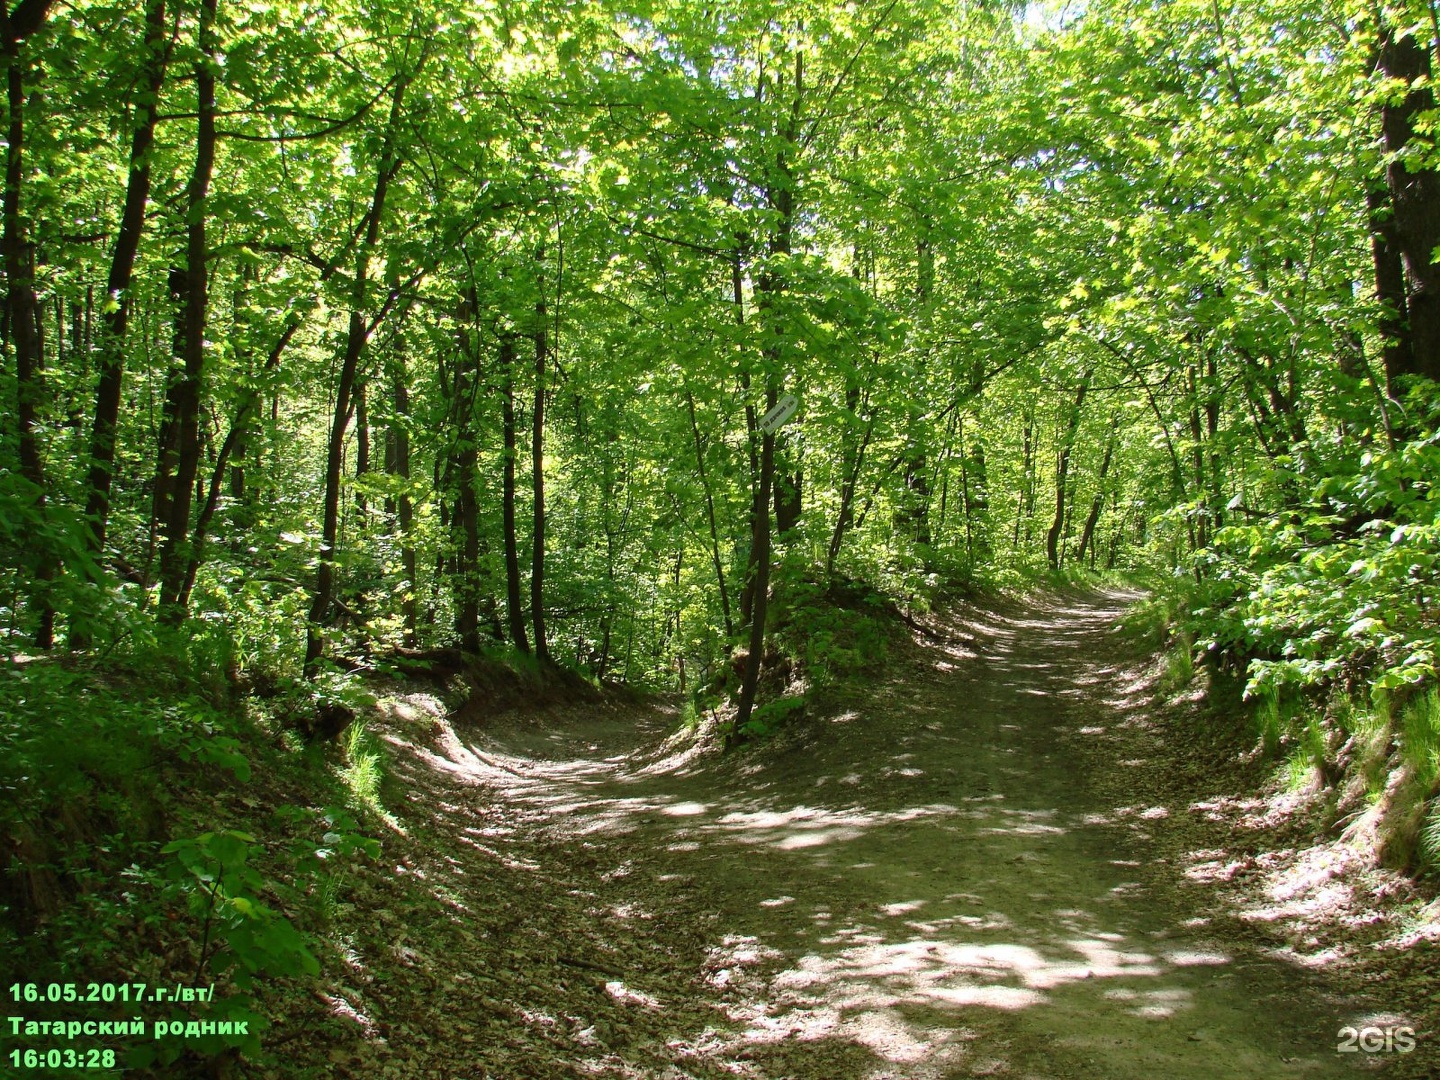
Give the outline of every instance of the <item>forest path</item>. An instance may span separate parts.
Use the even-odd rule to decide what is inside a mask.
[[[1185,807],[1115,805],[1089,782],[1094,769],[1145,769],[1148,762],[1106,760],[1106,732],[1134,721],[1148,705],[1133,646],[1116,636],[1113,625],[1133,595],[1107,593],[1044,598],[1004,612],[971,611],[936,626],[951,644],[919,639],[849,711],[811,721],[788,739],[720,761],[663,741],[675,718],[657,712],[569,713],[560,730],[519,717],[461,729],[440,740],[445,766],[493,789],[512,829],[565,855],[613,937],[634,929],[658,940],[706,943],[694,990],[737,1021],[738,1031],[715,1033],[676,1051],[674,1072],[629,1075],[843,1078],[1246,1078],[1332,1076],[1382,1064],[1370,1054],[1336,1054],[1336,1033],[1361,1004],[1328,997],[1308,972],[1215,937],[1205,911],[1177,910],[1143,883],[1147,841]],[[641,971],[608,986],[636,1009],[656,1008]],[[599,952],[569,963],[611,966]]]

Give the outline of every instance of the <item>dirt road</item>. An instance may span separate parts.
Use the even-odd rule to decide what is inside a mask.
[[[1147,761],[1106,761],[1103,736],[1147,706],[1130,667],[1135,653],[1111,629],[1130,596],[1108,594],[1040,602],[1005,614],[974,612],[900,655],[871,693],[770,747],[718,761],[665,737],[675,719],[658,712],[566,713],[560,730],[520,719],[446,730],[426,760],[454,779],[485,788],[503,812],[493,833],[565,861],[564,877],[593,919],[590,945],[554,946],[555,968],[603,980],[610,1004],[652,1017],[674,1006],[677,993],[716,1018],[704,1031],[671,1029],[666,1051],[652,1026],[644,1052],[601,1055],[574,1075],[791,1077],[812,1080],[994,1076],[1123,1080],[1324,1077],[1385,1068],[1397,1055],[1337,1053],[1338,1031],[1367,1014],[1367,1002],[1328,997],[1319,977],[1217,935],[1205,910],[1181,910],[1146,885],[1181,868],[1147,867],[1149,838],[1166,829],[1185,806],[1118,804],[1097,794],[1094,770],[1145,769]],[[570,1012],[574,1045],[603,1049],[628,1045],[614,1023],[586,1029],[583,1003]],[[660,966],[649,974],[623,945],[629,934],[644,938]],[[526,925],[543,938],[543,918]],[[676,987],[688,966],[690,990]]]

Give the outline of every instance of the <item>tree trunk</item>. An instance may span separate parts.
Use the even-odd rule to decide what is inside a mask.
[[[1440,244],[1440,173],[1411,159],[1398,157],[1414,143],[1416,121],[1436,108],[1429,82],[1431,74],[1430,54],[1409,32],[1401,36],[1393,26],[1381,24],[1379,66],[1385,77],[1403,82],[1408,89],[1400,102],[1387,101],[1382,107],[1382,126],[1386,149],[1393,157],[1385,170],[1392,209],[1393,238],[1403,261],[1411,347],[1409,357],[1397,352],[1395,376],[1411,374],[1440,380],[1440,266],[1434,262],[1434,252]]]
[[[355,474],[357,482],[356,504],[362,529],[368,507],[365,492],[357,486],[371,470],[370,432],[369,428],[365,381],[359,381],[355,389],[355,417],[357,442]]]
[[[410,411],[408,380],[404,352],[392,355],[392,419],[387,440],[387,470],[402,482],[396,503],[402,542],[401,554],[405,585],[402,606],[406,647],[416,647],[418,639],[417,619],[418,562],[412,534],[413,508],[408,485],[411,471],[410,448],[407,423]]]
[[[532,416],[532,556],[530,586],[531,615],[535,656],[543,662],[549,658],[544,611],[544,575],[546,528],[543,456],[545,411],[546,371],[548,356],[543,268],[545,253],[543,243],[536,256],[542,272],[539,276],[540,296],[536,304],[536,329],[534,335],[534,365],[535,383]]]
[[[507,594],[507,620],[512,644],[522,652],[529,652],[522,603],[515,506],[516,422],[514,404],[514,368],[516,357],[514,339],[505,336],[500,343],[500,362],[503,384],[502,437],[503,441],[502,484],[502,528],[504,536]]]
[[[967,529],[972,521],[974,537],[973,546],[975,560],[982,561],[989,558],[991,547],[991,522],[989,496],[988,467],[983,440],[976,438],[972,440],[970,452],[966,458],[967,472],[966,496],[967,504]]]
[[[740,731],[748,721],[754,707],[764,649],[765,623],[767,617],[770,558],[770,524],[769,505],[774,467],[774,436],[766,433],[762,442],[759,483],[756,504],[759,508],[754,536],[755,574],[748,648],[734,723],[735,732]],[[774,407],[778,399],[777,389],[773,381],[766,397],[768,410]]]
[[[476,490],[478,455],[473,433],[466,431],[461,437],[466,441],[458,453],[458,488],[453,521],[460,534],[455,577],[456,631],[465,650],[476,654],[480,648],[479,623],[479,563],[480,559],[479,510]]]
[[[749,643],[732,734],[742,731],[753,711],[763,657],[767,615],[771,552],[770,504],[775,462],[775,437],[765,433],[761,446],[758,489],[754,501],[755,517],[751,561],[754,568]],[[777,405],[784,354],[784,328],[776,320],[775,299],[786,291],[786,280],[768,267],[756,284],[772,343],[766,348],[766,412]],[[775,176],[767,188],[767,200],[778,216],[769,245],[770,256],[790,256],[795,206],[795,177],[784,148],[776,153]],[[798,133],[799,115],[804,92],[804,67],[802,54],[796,55],[789,127],[784,134],[784,145],[793,146]]]
[[[198,34],[200,53],[195,69],[198,108],[195,166],[186,192],[187,226],[184,320],[184,374],[178,388],[176,421],[178,454],[174,491],[165,542],[161,557],[161,610],[166,621],[177,625],[186,615],[181,600],[185,592],[192,500],[200,462],[199,412],[205,356],[205,337],[208,303],[206,204],[215,155],[215,82],[212,64],[215,48],[213,39],[217,0],[201,0]]]
[[[773,483],[774,490],[775,532],[777,541],[788,544],[794,529],[798,526],[803,506],[803,465],[796,459],[798,455],[789,439],[781,432],[776,439],[777,466]]]
[[[1111,419],[1110,430],[1097,479],[1097,489],[1084,525],[1080,542],[1076,555],[1076,561],[1083,563],[1087,549],[1091,550],[1091,563],[1094,568],[1094,549],[1091,545],[1098,520],[1103,507],[1105,495],[1104,483],[1113,457],[1119,421],[1118,414]]]
[[[1367,194],[1376,295],[1383,308],[1376,327],[1380,336],[1387,396],[1397,400],[1400,393],[1397,380],[1403,375],[1416,370],[1409,323],[1404,264],[1400,254],[1388,192],[1372,189]]]
[[[863,436],[857,442],[853,429],[859,421],[857,410],[861,404],[861,389],[853,375],[846,374],[846,414],[842,431],[842,480],[839,508],[827,551],[826,562],[826,579],[833,576],[835,563],[842,547],[845,534],[854,522],[854,504],[859,476],[873,428],[873,417],[867,422]]]
[[[904,484],[905,494],[901,507],[896,516],[903,525],[906,535],[918,546],[930,546],[931,540],[928,513],[928,507],[930,495],[928,457],[923,438],[918,432],[923,423],[917,415],[912,417],[912,430],[905,460]]]
[[[1070,456],[1079,425],[1082,407],[1087,393],[1090,376],[1087,372],[1077,389],[1074,403],[1070,410],[1061,443],[1057,450],[1057,460],[1055,490],[1056,501],[1054,518],[1047,535],[1046,547],[1049,564],[1052,570],[1058,570],[1060,565],[1059,542],[1066,521],[1068,474]]]
[[[177,265],[170,268],[167,280],[172,319],[171,352],[166,372],[160,422],[156,445],[156,463],[153,483],[151,517],[148,529],[145,575],[146,584],[150,582],[152,565],[170,519],[179,449],[178,418],[180,407],[180,386],[183,379],[185,340],[186,281],[184,268]]]
[[[144,57],[129,159],[129,171],[118,236],[113,250],[107,282],[107,303],[103,312],[98,360],[99,376],[90,445],[90,468],[87,486],[86,517],[89,524],[89,550],[97,556],[104,550],[115,457],[117,424],[122,396],[126,331],[131,300],[130,284],[144,222],[151,177],[151,156],[160,90],[163,80],[167,50],[164,0],[150,0],[146,7],[143,43]]]
[[[21,20],[21,8],[12,17],[7,4],[0,4],[4,54],[7,70],[7,99],[9,114],[3,205],[3,235],[1,242],[7,287],[5,311],[16,361],[17,389],[17,419],[21,473],[33,490],[30,496],[36,517],[43,522],[48,515],[46,478],[38,431],[43,391],[42,377],[43,359],[37,327],[37,302],[34,287],[34,253],[21,211],[25,125],[25,77],[29,61],[22,49],[23,38],[43,23],[49,3],[41,3],[33,25]],[[34,584],[30,601],[37,619],[34,641],[37,648],[48,649],[53,645],[55,614],[49,588],[58,573],[58,562],[53,552],[37,549],[33,568]]]

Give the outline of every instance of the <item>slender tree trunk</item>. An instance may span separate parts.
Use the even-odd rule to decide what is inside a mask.
[[[800,447],[783,430],[776,433],[776,464],[773,482],[773,502],[775,517],[775,540],[780,543],[789,543],[793,538],[793,532],[798,526],[803,508],[803,464]]]
[[[1057,454],[1055,489],[1055,514],[1048,532],[1046,548],[1049,564],[1052,570],[1058,570],[1060,565],[1059,543],[1066,519],[1069,459],[1080,422],[1081,411],[1087,393],[1090,376],[1088,372],[1077,389],[1074,403],[1070,410]]]
[[[166,371],[160,421],[156,443],[156,463],[152,494],[151,518],[148,529],[145,574],[146,585],[151,581],[152,566],[170,520],[179,450],[178,421],[181,387],[184,376],[186,289],[185,270],[179,266],[171,266],[168,276],[168,287],[172,319],[171,349]]]
[[[144,221],[151,179],[151,157],[159,96],[164,74],[167,49],[164,0],[150,0],[146,7],[142,48],[144,56],[131,145],[126,193],[107,281],[107,302],[102,317],[98,357],[99,377],[90,446],[90,466],[86,507],[91,552],[97,556],[104,550],[116,449],[116,431],[122,397],[126,331],[131,301],[130,286]]]
[[[907,450],[904,475],[905,499],[896,516],[903,524],[905,532],[916,545],[928,547],[931,541],[928,513],[929,507],[928,455],[921,430],[924,425],[918,414],[912,416],[912,431],[908,437],[910,444]]]
[[[515,506],[515,467],[517,451],[516,422],[514,403],[514,367],[516,360],[515,344],[513,338],[505,337],[500,342],[500,362],[503,384],[502,437],[503,441],[502,484],[502,528],[504,535],[507,588],[507,619],[511,642],[522,652],[529,652],[522,602]]]
[[[480,650],[479,619],[480,615],[479,588],[480,539],[479,532],[479,510],[476,490],[478,457],[472,434],[466,433],[467,445],[463,446],[458,455],[458,468],[459,485],[453,519],[460,531],[460,544],[456,565],[456,630],[463,648],[473,653]]]
[[[355,387],[355,417],[357,442],[355,476],[357,481],[356,504],[362,526],[368,508],[366,494],[358,485],[371,470],[371,458],[370,435],[365,382],[360,380]]]
[[[754,501],[755,525],[752,558],[754,581],[749,643],[734,723],[734,732],[740,732],[749,721],[755,702],[764,651],[771,555],[770,505],[775,463],[775,435],[764,434],[761,446],[759,482]],[[767,267],[757,284],[770,334],[772,343],[766,348],[766,412],[777,406],[784,355],[784,327],[779,323],[774,301],[786,291],[787,284],[782,275]],[[767,190],[767,200],[779,216],[768,248],[771,256],[787,257],[791,254],[795,201],[794,173],[783,147],[776,153],[776,177]],[[794,145],[798,130],[800,110],[804,92],[804,54],[796,55],[792,105],[784,145]]]
[[[548,358],[543,268],[545,253],[543,244],[536,255],[541,268],[540,281],[540,298],[536,304],[536,330],[534,336],[534,364],[535,384],[532,417],[532,557],[530,587],[531,615],[535,656],[542,661],[548,661],[549,655],[544,610],[544,577],[546,530],[544,475],[544,440],[546,373]]]
[[[451,577],[456,632],[464,649],[477,653],[480,647],[480,549],[478,489],[479,438],[476,429],[476,412],[481,386],[478,295],[472,284],[460,298],[455,318],[457,329],[453,379],[445,389],[450,411],[449,426],[450,449],[444,478],[453,500],[449,524],[452,538]],[[443,386],[447,377],[442,361],[441,379]]]
[[[751,499],[748,518],[750,538],[739,598],[742,625],[747,625],[752,620],[758,545],[758,519],[761,513],[768,515],[768,505],[756,503],[759,496],[758,414],[750,398],[751,382],[748,367],[741,367],[740,382],[744,405]],[[731,265],[733,299],[737,326],[744,327],[746,319],[743,298],[743,266],[742,245],[737,242]]]
[[[1094,549],[1091,545],[1106,494],[1104,485],[1113,456],[1119,420],[1118,416],[1112,416],[1106,445],[1097,479],[1097,489],[1084,525],[1079,546],[1077,550],[1076,561],[1083,563],[1087,549],[1091,549],[1091,565],[1094,569]]]
[[[201,455],[199,419],[205,356],[205,333],[208,310],[206,200],[213,170],[216,136],[215,128],[214,27],[217,0],[201,0],[198,34],[200,53],[195,69],[198,109],[195,165],[187,191],[187,226],[184,321],[184,374],[179,386],[177,419],[178,445],[177,468],[169,523],[161,560],[161,608],[166,620],[174,625],[186,616],[180,600],[184,597],[192,503]]]
[[[249,289],[255,278],[254,269],[249,260],[241,260],[239,278],[232,299],[232,331],[236,343],[237,365],[245,372],[247,383],[254,380],[256,374],[253,368],[253,353],[246,323],[249,304]],[[246,427],[238,432],[231,457],[230,480],[230,496],[237,506],[236,523],[247,530],[254,524],[250,495],[246,485],[246,459],[249,452],[250,430]],[[237,528],[237,542],[241,531]]]
[[[25,121],[25,77],[29,62],[22,48],[23,34],[5,4],[0,4],[5,24],[0,29],[7,72],[7,99],[9,114],[3,206],[3,258],[7,283],[6,312],[10,340],[16,359],[17,391],[17,419],[21,473],[33,489],[31,497],[36,516],[43,521],[48,515],[46,474],[37,430],[44,392],[42,379],[43,355],[37,329],[37,304],[34,286],[34,248],[28,237],[21,206],[24,173]],[[53,645],[55,614],[49,588],[58,573],[58,561],[52,551],[36,551],[31,605],[37,618],[34,640],[37,648],[48,649]],[[42,6],[37,20],[42,23],[48,4]]]
[[[833,577],[835,563],[842,547],[845,534],[854,522],[854,504],[860,471],[873,429],[873,418],[867,423],[862,437],[857,442],[853,428],[858,422],[857,410],[861,402],[861,388],[853,376],[846,375],[846,415],[842,432],[842,479],[839,508],[827,551],[826,562],[826,579]]]
[[[351,411],[351,398],[360,359],[368,334],[365,311],[370,263],[378,244],[389,185],[400,165],[395,145],[405,92],[414,73],[396,79],[364,237],[357,252],[346,341],[341,364],[327,453],[321,552],[308,623],[304,670],[307,677],[314,678],[324,645],[323,629],[331,623],[335,583],[335,561],[338,542],[342,472],[346,431]]]
[[[1186,368],[1187,387],[1189,400],[1188,418],[1191,435],[1191,455],[1196,493],[1207,493],[1209,487],[1206,478],[1204,434],[1200,414],[1199,390],[1194,363],[1189,363]],[[1195,530],[1195,546],[1197,550],[1207,548],[1209,541],[1210,521],[1213,509],[1208,499],[1202,497],[1198,502],[1197,524]]]
[[[756,553],[754,586],[748,648],[734,723],[737,733],[748,721],[754,707],[764,649],[765,625],[767,615],[770,560],[770,522],[769,505],[774,467],[774,436],[766,433],[762,441],[759,484],[756,503],[760,508],[757,518],[754,541]],[[767,410],[774,407],[779,398],[774,382],[767,392]]]

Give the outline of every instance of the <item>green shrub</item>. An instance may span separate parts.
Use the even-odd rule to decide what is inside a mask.
[[[802,695],[791,695],[772,700],[756,708],[745,725],[740,728],[740,734],[749,739],[761,739],[771,736],[788,721],[800,715],[806,706],[806,698]]]

